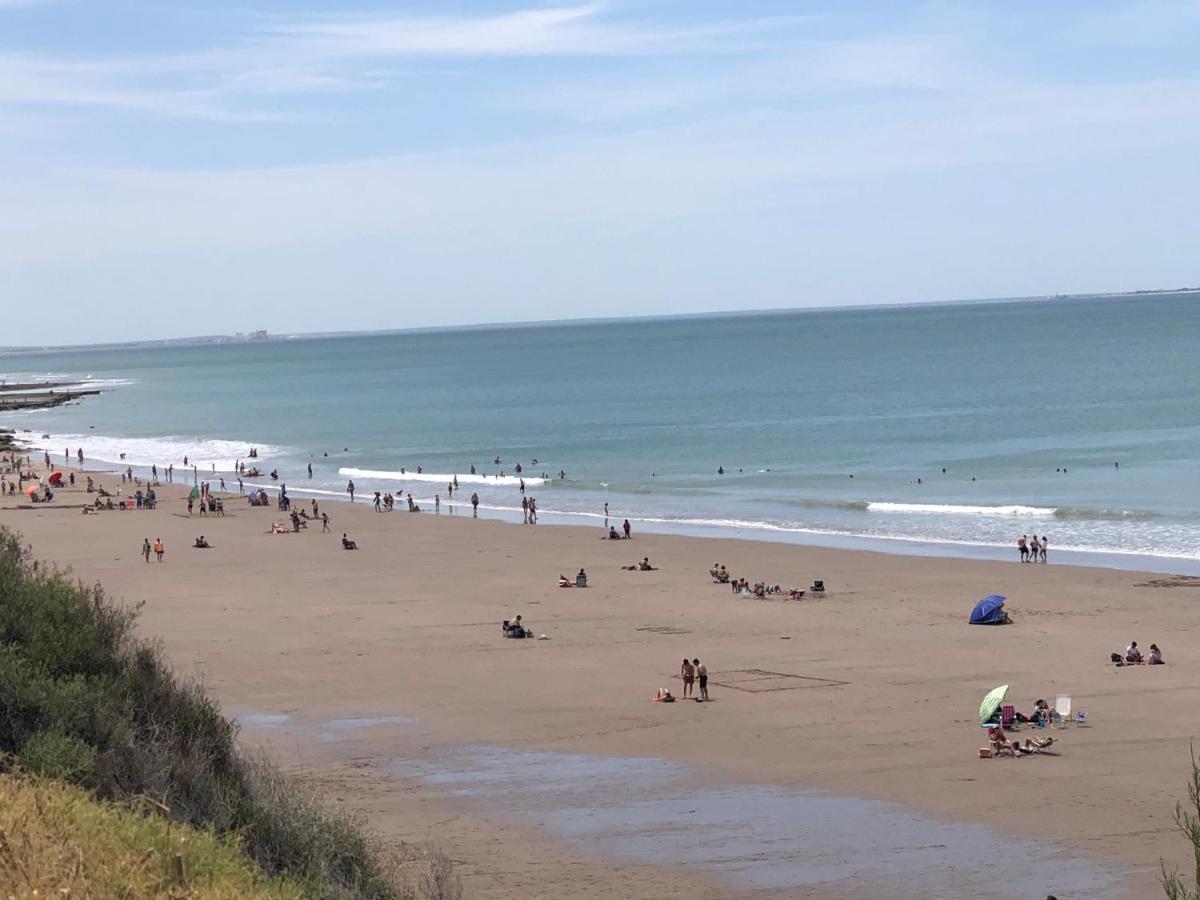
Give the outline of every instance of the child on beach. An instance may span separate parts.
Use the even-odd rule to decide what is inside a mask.
[[[156,537],[156,539],[153,545],[153,549],[157,559],[160,564],[163,560],[165,550],[163,542],[161,538]]]

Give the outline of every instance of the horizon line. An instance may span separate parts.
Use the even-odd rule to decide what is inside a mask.
[[[764,317],[793,314],[915,309],[934,307],[1065,301],[1105,298],[1131,298],[1172,294],[1200,293],[1199,286],[1110,292],[1091,292],[943,300],[903,301],[807,307],[773,307],[749,309],[619,316],[584,316],[561,319],[518,320],[390,328],[300,332],[268,332],[266,338],[238,337],[236,335],[252,335],[256,331],[146,339],[127,341],[54,345],[0,346],[0,354],[27,354],[152,346],[165,344],[180,345],[207,343],[248,343],[397,334],[431,334],[463,331],[582,326],[630,322],[648,322],[752,316]]]

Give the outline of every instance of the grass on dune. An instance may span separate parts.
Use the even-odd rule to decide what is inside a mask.
[[[0,897],[86,897],[101,900],[150,897],[228,900],[299,900],[311,895],[300,885],[281,877],[269,877],[246,857],[234,840],[173,823],[159,814],[142,815],[120,806],[95,800],[84,790],[54,781],[11,774],[0,775]]]

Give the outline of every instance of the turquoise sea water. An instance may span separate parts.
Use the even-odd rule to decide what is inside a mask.
[[[1048,535],[1053,553],[1088,550],[1111,559],[1153,557],[1158,568],[1189,570],[1200,561],[1200,312],[1196,295],[1182,294],[490,328],[239,343],[2,355],[0,369],[10,381],[28,374],[88,377],[108,388],[101,396],[58,410],[0,415],[0,424],[46,434],[55,458],[82,444],[88,459],[179,466],[185,453],[205,470],[229,472],[250,446],[259,446],[263,471],[277,468],[292,493],[323,492],[340,496],[352,476],[361,495],[377,490],[410,492],[426,509],[458,473],[464,501],[476,489],[487,514],[519,517],[520,489],[512,478],[470,484],[466,472],[512,475],[518,461],[544,519],[601,527],[605,501],[616,520],[628,517],[640,528],[1006,556],[1020,533]]]

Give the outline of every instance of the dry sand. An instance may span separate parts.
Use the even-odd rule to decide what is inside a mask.
[[[0,523],[21,532],[39,556],[131,603],[144,602],[140,628],[159,639],[181,673],[202,675],[229,714],[244,716],[244,737],[263,742],[391,837],[438,842],[460,861],[473,897],[715,897],[751,895],[746,882],[703,864],[680,865],[671,851],[654,864],[602,841],[565,839],[562,816],[542,815],[517,795],[512,805],[413,775],[414,768],[432,772],[462,748],[494,747],[675,761],[709,785],[760,785],[892,802],[947,822],[985,822],[1002,835],[1060,844],[1082,859],[1129,868],[1129,876],[1106,896],[1152,894],[1160,857],[1182,865],[1190,854],[1171,823],[1174,803],[1183,797],[1200,696],[1195,676],[1200,650],[1192,641],[1200,580],[1095,569],[896,556],[741,541],[636,534],[630,542],[602,540],[598,529],[514,525],[456,515],[377,514],[366,504],[325,503],[334,533],[267,534],[283,514],[228,498],[226,518],[188,518],[178,486],[162,488],[159,510],[80,516],[81,491],[62,490],[52,507],[21,509],[5,498]],[[1036,698],[1069,692],[1092,725],[1052,732],[1062,749],[1057,757],[980,760],[976,711],[983,693],[1009,682],[1011,701],[1027,712]],[[741,600],[706,575],[714,560],[749,578],[802,586],[821,577],[830,591],[815,601]],[[647,698],[664,683],[678,693],[682,657],[700,656],[711,671],[713,703],[653,704]],[[1016,624],[1004,628],[970,627],[965,620],[976,598],[1005,592]],[[1107,659],[1133,639],[1162,646],[1168,666],[1116,669]],[[519,613],[549,641],[504,641],[498,623]],[[889,896],[939,895],[900,867]],[[811,890],[813,896],[869,896],[853,878]],[[592,580],[587,590],[557,588],[557,577],[584,567]],[[163,537],[165,563],[141,561],[141,539]],[[619,568],[648,555],[659,572],[626,572]],[[1001,880],[974,896],[1021,896]],[[419,720],[333,723],[329,720],[374,716]],[[359,541],[357,553],[340,549],[343,530]],[[215,548],[189,548],[202,532]],[[110,472],[99,479],[111,489],[121,480]]]

